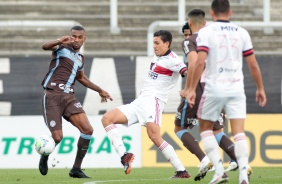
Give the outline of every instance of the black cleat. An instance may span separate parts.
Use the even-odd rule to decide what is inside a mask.
[[[191,175],[185,170],[183,171],[176,171],[175,175],[169,178],[172,178],[170,179],[184,178],[191,178]]]
[[[69,176],[75,178],[91,178],[86,175],[85,174],[81,169],[76,168],[72,168],[70,172],[69,171]]]
[[[42,155],[41,156],[39,164],[39,170],[42,175],[46,175],[48,172],[48,162],[49,154],[48,156]]]

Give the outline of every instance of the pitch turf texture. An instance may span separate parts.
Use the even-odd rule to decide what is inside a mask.
[[[89,179],[78,179],[70,178],[68,174],[70,169],[60,169],[50,168],[48,173],[46,176],[42,176],[37,169],[0,169],[0,184],[132,184],[165,184],[196,183],[200,184],[204,183],[206,184],[210,181],[212,177],[214,172],[208,172],[205,178],[200,181],[194,181],[194,177],[199,169],[197,168],[188,168],[192,178],[188,179],[170,179],[168,178],[174,174],[174,170],[171,168],[133,168],[129,175],[125,175],[122,168],[118,169],[88,169],[84,170],[87,175],[92,177]],[[282,167],[259,167],[257,168],[253,168],[253,172],[250,183],[255,184],[282,184]],[[238,171],[234,171],[232,172],[228,172],[229,180],[228,184],[238,184],[237,177],[238,179]]]

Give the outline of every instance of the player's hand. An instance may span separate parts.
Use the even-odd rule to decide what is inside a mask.
[[[108,94],[109,93],[103,90],[98,94],[101,96],[101,102],[104,103],[102,102],[107,102],[107,98],[108,99],[111,101],[113,101],[113,98]]]
[[[68,44],[74,42],[74,38],[70,36],[63,36],[57,40],[60,40],[61,44]]]
[[[261,107],[264,107],[265,106],[267,101],[265,92],[262,88],[262,90],[257,90],[256,93],[256,102],[258,102]]]
[[[193,108],[195,104],[196,95],[195,91],[189,91],[188,95],[186,97],[187,100],[190,108]]]
[[[188,94],[188,90],[184,90],[184,89],[179,92],[179,93],[182,98],[186,98]]]

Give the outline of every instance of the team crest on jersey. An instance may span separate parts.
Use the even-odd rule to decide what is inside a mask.
[[[158,78],[158,74],[150,70],[148,73],[148,77],[154,80]]]
[[[56,126],[56,122],[53,120],[51,120],[50,123],[50,127],[55,127]]]

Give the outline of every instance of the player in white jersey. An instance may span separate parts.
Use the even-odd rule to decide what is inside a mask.
[[[217,143],[212,131],[213,125],[222,109],[224,109],[231,124],[231,129],[235,144],[235,153],[239,167],[239,184],[249,184],[247,172],[248,162],[248,145],[245,137],[244,128],[244,123],[246,115],[246,99],[244,91],[243,75],[242,70],[242,57],[244,56],[249,68],[250,72],[256,83],[257,88],[256,95],[256,100],[262,108],[266,103],[266,97],[263,84],[259,66],[256,60],[253,49],[251,39],[247,31],[240,27],[229,22],[229,18],[232,14],[228,0],[213,0],[212,3],[210,13],[215,22],[199,31],[197,40],[198,52],[198,57],[196,65],[194,69],[191,83],[188,95],[189,106],[193,107],[196,95],[195,91],[197,83],[200,78],[202,72],[206,61],[206,84],[197,113],[200,123],[200,129],[203,146],[209,158],[215,167],[215,174],[210,183],[215,184],[227,181],[228,177],[224,171],[218,148]]]
[[[154,51],[155,55],[152,62],[146,79],[144,85],[138,98],[129,104],[123,105],[108,112],[102,117],[102,122],[108,136],[121,158],[121,162],[124,167],[125,173],[129,174],[134,156],[132,153],[127,153],[120,133],[115,124],[123,124],[129,126],[138,122],[142,125],[146,127],[148,136],[151,140],[159,149],[176,170],[176,174],[171,178],[191,178],[190,174],[188,173],[179,159],[173,147],[162,138],[161,135],[160,130],[162,114],[165,104],[167,101],[169,90],[175,86],[179,77],[179,74],[183,76],[187,69],[185,64],[183,62],[174,52],[169,49],[172,41],[172,36],[170,32],[165,30],[161,30],[154,33]]]

